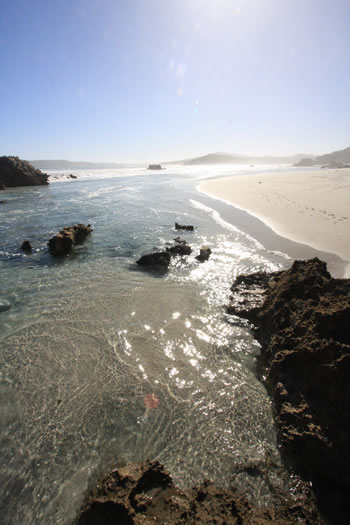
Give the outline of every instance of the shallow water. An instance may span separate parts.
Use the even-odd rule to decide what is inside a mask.
[[[102,473],[117,464],[149,458],[162,461],[182,488],[208,477],[219,485],[230,486],[233,481],[257,503],[269,504],[275,491],[283,484],[269,398],[255,374],[255,358],[260,350],[245,322],[226,316],[224,307],[228,302],[230,285],[237,274],[261,270],[272,271],[289,266],[291,261],[285,254],[266,250],[258,241],[222,217],[220,203],[196,192],[197,181],[212,175],[212,171],[169,168],[166,172],[147,174],[142,170],[107,178],[96,172],[77,180],[54,183],[47,187],[14,189],[2,193],[7,202],[1,205],[0,298],[1,431],[2,457],[0,479],[2,523],[72,523],[88,489]],[[173,259],[168,274],[149,273],[141,270],[134,262],[143,254],[167,246],[179,234],[174,229],[174,221],[197,225],[195,232],[181,234],[195,250],[190,257]],[[69,257],[53,259],[46,250],[47,239],[62,227],[76,222],[91,223],[94,231],[90,238]],[[208,262],[200,264],[194,258],[204,243],[214,252]],[[159,399],[159,407],[145,411],[143,399],[148,393],[155,393]],[[32,255],[24,255],[18,248],[27,237],[35,250]],[[250,466],[257,466],[259,474],[249,475]],[[227,169],[218,175],[233,173]]]

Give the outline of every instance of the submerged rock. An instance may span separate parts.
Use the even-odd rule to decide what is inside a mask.
[[[177,230],[181,230],[194,231],[194,226],[192,225],[182,225],[175,222],[175,229]]]
[[[209,259],[210,256],[212,252],[210,248],[206,246],[202,246],[200,249],[200,254],[196,256],[196,260],[200,261],[198,262],[203,262]]]
[[[155,267],[168,268],[170,261],[171,256],[167,250],[162,252],[157,252],[150,254],[145,255],[135,262],[139,265],[146,267]]]
[[[2,156],[0,159],[0,189],[5,189],[5,187],[14,187],[36,185],[48,185],[48,175],[43,173],[38,169],[34,168],[30,163],[15,156]]]
[[[94,488],[83,506],[77,525],[147,524],[151,523],[180,525],[197,524],[220,524],[263,523],[272,522],[280,524],[301,523],[320,523],[319,517],[312,504],[308,507],[289,501],[280,502],[277,506],[260,508],[249,504],[247,498],[234,489],[224,489],[216,487],[213,483],[206,481],[197,487],[181,490],[175,486],[170,475],[161,464],[156,461],[144,461],[146,462],[130,465],[113,471],[101,482]]]
[[[234,295],[229,311],[253,321],[255,325],[255,334],[262,347],[259,367],[274,401],[278,432],[285,458],[305,480],[311,480],[320,508],[330,523],[345,523],[348,519],[348,496],[350,489],[350,279],[333,279],[328,272],[325,263],[316,258],[308,261],[295,261],[290,269],[276,274],[254,274],[233,285]],[[255,295],[258,288],[258,304],[254,305],[243,296],[243,302],[237,301],[238,288],[243,285],[244,294]]]
[[[0,299],[0,313],[2,312],[9,311],[7,310],[11,309],[11,303],[9,301]]]
[[[69,253],[72,249],[75,244],[79,244],[83,242],[89,234],[93,231],[90,224],[86,225],[82,224],[79,224],[63,228],[60,232],[50,239],[48,243],[49,249],[53,255],[65,255]]]

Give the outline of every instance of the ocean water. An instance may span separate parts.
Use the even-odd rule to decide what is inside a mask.
[[[2,192],[0,249],[0,319],[1,421],[0,512],[2,524],[44,523],[67,524],[73,523],[85,495],[98,478],[114,466],[148,458],[160,460],[170,471],[179,487],[188,487],[208,477],[221,486],[237,485],[256,503],[269,504],[279,489],[291,490],[280,464],[270,401],[255,369],[259,346],[252,336],[246,322],[226,315],[225,306],[229,301],[230,287],[236,275],[261,270],[275,271],[290,266],[291,260],[285,253],[268,250],[255,237],[236,226],[233,209],[198,192],[196,186],[204,178],[241,173],[245,168],[170,167],[162,172],[148,172],[142,168],[76,172],[78,180],[66,180],[67,172],[51,174],[53,182],[47,187],[21,188]],[[47,241],[58,229],[78,222],[90,223],[94,230],[90,238],[66,258],[54,258],[47,252]],[[193,247],[193,254],[186,258],[174,258],[167,273],[145,272],[134,263],[141,255],[170,246],[179,234]],[[201,265],[194,259],[203,243],[213,249],[211,259]],[[144,397],[153,392],[160,400],[157,408],[145,410]],[[174,221],[196,225],[195,232],[175,232]],[[34,253],[26,256],[19,248],[24,239],[30,239]]]

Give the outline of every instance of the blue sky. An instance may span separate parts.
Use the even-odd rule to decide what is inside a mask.
[[[219,151],[248,154],[290,154],[299,152],[322,153],[350,146],[350,0],[10,0],[2,0],[0,24],[0,154],[15,154],[25,159],[62,158],[74,160],[145,162],[179,159]]]

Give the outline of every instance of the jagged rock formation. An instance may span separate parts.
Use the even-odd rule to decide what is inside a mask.
[[[331,278],[325,263],[316,258],[308,261],[295,261],[289,270],[273,274],[257,274],[241,278],[233,286],[233,300],[229,312],[249,319],[255,326],[255,335],[262,345],[261,355],[259,364],[262,376],[266,376],[266,384],[274,400],[276,421],[280,440],[286,458],[294,470],[306,480],[311,480],[320,508],[330,523],[346,523],[348,518],[348,496],[350,489],[350,280]],[[244,294],[239,302],[239,286]]]
[[[0,159],[0,190],[6,187],[14,187],[36,185],[44,185],[48,184],[48,176],[32,166],[28,161],[22,160],[15,156],[2,156]]]
[[[171,477],[164,467],[157,462],[146,461],[143,463],[131,465],[113,471],[92,491],[83,507],[82,512],[76,525],[129,525],[133,524],[144,525],[152,523],[175,525],[212,524],[273,523],[284,525],[292,523],[321,523],[317,512],[312,504],[305,506],[299,501],[290,501],[279,504],[272,508],[259,508],[250,505],[245,496],[235,490],[219,489],[209,482],[204,482],[198,487],[186,490],[180,490],[175,486]]]
[[[79,224],[63,228],[60,232],[50,239],[48,243],[49,248],[50,252],[54,255],[67,255],[72,249],[75,244],[79,244],[83,242],[89,234],[93,231],[90,224],[86,225],[82,224]]]

